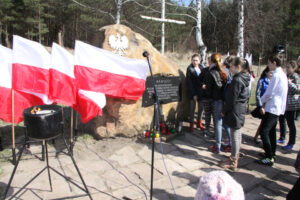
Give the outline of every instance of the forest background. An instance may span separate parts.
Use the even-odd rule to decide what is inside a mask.
[[[16,34],[41,43],[47,46],[51,46],[53,42],[57,42],[60,34],[65,47],[74,48],[74,40],[80,40],[96,46],[100,46],[99,31],[102,26],[118,23],[123,24],[140,33],[150,40],[156,48],[160,50],[161,40],[161,23],[142,19],[140,15],[154,16],[160,18],[161,14],[161,0],[46,0],[0,0],[0,44],[11,47],[12,35]],[[252,53],[254,63],[265,59],[276,44],[286,45],[288,60],[295,59],[300,55],[300,0],[244,0],[245,11],[244,30],[245,53]],[[237,33],[238,15],[237,0],[202,0],[202,34],[203,40],[209,52],[218,52],[223,54],[236,52],[238,47]],[[165,51],[183,53],[190,51],[197,51],[195,32],[196,23],[195,19],[197,14],[195,10],[196,2],[192,0],[176,1],[166,0],[166,18],[186,21],[185,25],[165,23]]]

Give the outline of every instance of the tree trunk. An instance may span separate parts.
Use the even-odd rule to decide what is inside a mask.
[[[38,13],[38,31],[39,43],[41,43],[41,28],[40,15],[40,8],[39,6]]]
[[[5,42],[7,47],[10,48],[11,48],[11,46],[8,36],[8,28],[6,23],[5,28]]]
[[[161,54],[164,55],[165,47],[165,24],[166,23],[162,22],[161,37]],[[161,19],[164,20],[165,18],[165,0],[162,0],[161,3],[162,3],[161,12]]]
[[[0,43],[2,46],[2,23],[0,21]]]
[[[115,22],[116,24],[120,24],[121,13],[122,7],[122,0],[117,0],[117,8],[116,15],[115,20],[116,18]]]
[[[238,56],[243,57],[244,57],[244,0],[238,0],[238,11],[239,15],[238,20]]]
[[[197,18],[196,35],[196,40],[198,48],[199,48],[200,54],[202,58],[201,64],[204,65],[206,65],[206,52],[207,48],[204,44],[202,38],[201,21],[201,0],[197,0]]]
[[[62,32],[63,31],[59,31],[58,34],[58,43],[60,46],[64,46],[63,45]]]

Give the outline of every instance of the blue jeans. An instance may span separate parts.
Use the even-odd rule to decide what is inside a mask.
[[[231,140],[230,127],[226,126],[228,125],[222,123],[222,118],[221,114],[223,106],[223,101],[221,100],[216,100],[218,101],[214,101],[213,108],[214,127],[214,129],[216,140],[216,148],[221,148],[222,132],[222,127],[225,127],[224,128],[226,133],[229,140],[229,144],[231,147]],[[221,125],[223,124],[223,126]]]
[[[223,122],[223,127],[227,135],[229,141],[229,145],[232,146],[232,142],[231,131],[230,127],[224,123]]]
[[[215,100],[213,106],[213,113],[214,125],[214,129],[216,140],[216,148],[220,149],[221,148],[222,130],[222,118],[221,114],[223,105],[223,101],[221,100]]]

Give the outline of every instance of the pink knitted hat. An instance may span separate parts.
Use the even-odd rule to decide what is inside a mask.
[[[243,200],[245,199],[243,190],[242,186],[238,183],[227,173],[223,171],[212,171],[201,177],[199,183],[197,191],[195,198],[195,200]]]

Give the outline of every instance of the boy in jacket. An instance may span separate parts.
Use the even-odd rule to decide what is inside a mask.
[[[274,72],[268,88],[267,89],[261,99],[263,106],[260,111],[264,115],[262,119],[260,133],[263,144],[263,146],[265,153],[264,158],[257,162],[264,165],[272,166],[274,163],[274,159],[276,155],[276,126],[279,116],[284,114],[286,109],[286,105],[288,89],[288,82],[286,74],[283,71],[281,67],[281,60],[276,56],[271,56],[268,60],[268,66],[270,70],[274,70]]]
[[[188,94],[190,101],[190,126],[189,130],[192,132],[194,129],[194,118],[196,103],[198,103],[198,107],[197,126],[198,128],[205,129],[202,124],[202,119],[201,121],[203,109],[203,104],[201,100],[200,79],[200,75],[202,72],[204,68],[200,63],[202,57],[198,54],[194,54],[192,57],[192,63],[188,66],[186,74],[186,80],[188,92]]]

